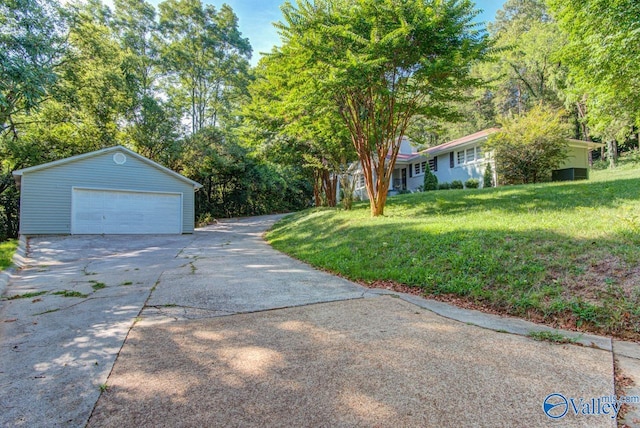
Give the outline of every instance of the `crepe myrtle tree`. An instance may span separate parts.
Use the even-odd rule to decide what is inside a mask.
[[[479,14],[471,0],[298,0],[295,5],[287,1],[282,7],[284,21],[276,24],[289,57],[281,60],[297,63],[304,61],[304,77],[315,81],[320,92],[337,107],[340,116],[347,128],[362,168],[372,216],[383,215],[390,181],[402,138],[412,117],[416,115],[447,120],[452,114],[449,102],[463,98],[464,90],[479,83],[469,75],[471,65],[487,55],[490,47],[485,31],[472,20]]]

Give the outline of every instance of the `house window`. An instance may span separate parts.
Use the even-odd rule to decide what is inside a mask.
[[[466,163],[470,163],[474,161],[475,159],[475,149],[473,148],[469,148],[471,149],[466,149]]]
[[[426,171],[426,167],[427,163],[428,162],[424,161],[421,163],[421,167],[422,173],[425,173]]]
[[[414,164],[415,175],[419,175],[421,171],[420,170],[420,165],[421,164],[418,163]]]
[[[462,165],[472,163],[483,158],[483,153],[481,147],[473,147],[467,149],[456,152],[457,158],[457,165]]]
[[[365,187],[365,178],[363,174],[362,173],[359,177],[358,182],[358,187],[360,188]]]
[[[431,171],[435,172],[438,170],[437,163],[437,157],[436,157],[429,159],[429,167]]]

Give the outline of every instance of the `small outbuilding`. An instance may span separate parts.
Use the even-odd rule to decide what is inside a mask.
[[[170,234],[193,233],[195,216],[194,205],[194,194],[202,185],[175,172],[122,146],[116,146],[36,166],[14,171],[13,175],[20,190],[20,235],[61,234]]]

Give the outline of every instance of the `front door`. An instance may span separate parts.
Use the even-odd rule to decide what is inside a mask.
[[[406,190],[407,188],[407,170],[406,168],[402,168],[401,171],[402,189],[402,190]]]

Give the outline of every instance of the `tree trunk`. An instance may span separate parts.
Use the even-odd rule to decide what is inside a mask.
[[[607,141],[607,147],[609,163],[609,168],[613,168],[612,169],[616,167],[617,159],[617,145],[615,140],[611,139]]]
[[[321,190],[322,185],[320,177],[320,171],[316,169],[316,170],[313,171],[313,186],[314,200],[314,204],[316,207],[320,207],[322,205]]]
[[[328,170],[321,170],[322,189],[326,199],[327,206],[331,207],[335,207],[337,204],[337,177],[332,177]]]

